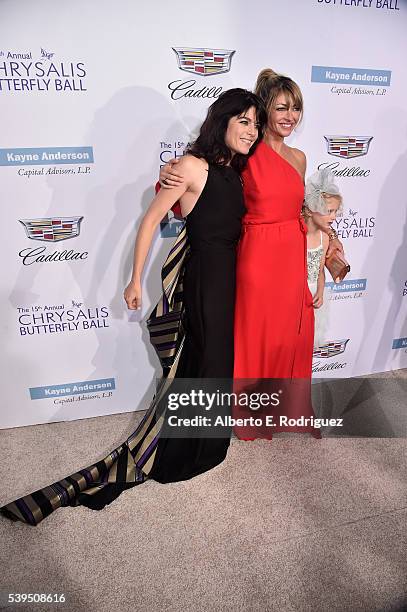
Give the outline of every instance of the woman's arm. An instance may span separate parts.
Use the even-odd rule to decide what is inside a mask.
[[[146,259],[150,248],[153,236],[158,225],[171,208],[175,202],[181,198],[194,182],[195,174],[195,161],[199,163],[199,160],[184,158],[181,164],[183,172],[185,176],[184,182],[179,186],[170,190],[160,190],[151,203],[141,222],[137,233],[134,250],[133,268],[131,279],[124,292],[124,298],[129,309],[133,310],[141,308],[141,278]]]

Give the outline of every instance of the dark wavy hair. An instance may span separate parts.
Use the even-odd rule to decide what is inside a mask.
[[[195,141],[187,148],[186,153],[205,159],[209,163],[223,165],[229,164],[239,172],[244,168],[249,157],[254,151],[258,143],[262,138],[267,122],[267,114],[263,103],[259,97],[251,92],[240,88],[235,88],[223,92],[215,102],[209,107],[207,116],[201,127],[199,135]],[[258,128],[258,137],[247,155],[236,153],[234,156],[225,143],[225,136],[229,121],[233,117],[242,115],[254,106]]]

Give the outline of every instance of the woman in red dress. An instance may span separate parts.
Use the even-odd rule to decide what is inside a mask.
[[[306,248],[306,227],[301,217],[304,194],[304,183],[306,160],[304,153],[287,145],[283,140],[291,134],[301,118],[303,107],[302,95],[297,83],[266,68],[258,76],[255,91],[264,102],[268,113],[268,123],[264,138],[242,175],[247,213],[243,220],[243,230],[238,252],[235,317],[235,351],[234,376],[238,390],[249,386],[251,390],[276,391],[276,386],[285,390],[278,410],[268,408],[266,412],[274,417],[272,426],[259,429],[240,427],[234,429],[239,437],[271,437],[271,431],[314,431],[311,420],[300,425],[286,425],[284,416],[293,419],[313,417],[309,384],[311,376],[314,328],[314,315],[311,295],[307,285]],[[248,410],[236,409],[235,417],[248,416]],[[243,379],[264,379],[258,385]],[[297,379],[296,383],[286,384],[293,379]],[[288,387],[290,391],[289,400],[287,396]]]
[[[264,139],[242,175],[247,213],[243,220],[243,231],[239,247],[237,274],[237,298],[235,320],[235,378],[303,378],[311,376],[313,337],[313,314],[312,299],[307,287],[305,226],[300,216],[304,197],[305,154],[285,144],[284,138],[289,135],[298,123],[302,112],[302,97],[298,86],[290,79],[276,75],[270,70],[263,70],[257,79],[256,92],[260,92],[268,110],[268,124]]]

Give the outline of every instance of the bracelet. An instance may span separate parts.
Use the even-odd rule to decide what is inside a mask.
[[[329,241],[332,241],[338,239],[338,235],[336,231],[334,229],[330,229],[332,230],[328,233]]]

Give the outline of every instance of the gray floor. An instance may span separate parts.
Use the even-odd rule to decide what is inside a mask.
[[[126,492],[107,509],[97,513],[84,508],[62,508],[35,528],[0,518],[0,534],[2,545],[1,592],[66,594],[66,604],[18,606],[18,610],[127,611],[247,611],[396,611],[407,609],[406,580],[407,571],[406,548],[407,491],[406,486],[407,444],[404,438],[326,438],[318,440],[299,435],[266,441],[244,442],[233,440],[226,462],[210,472],[184,483],[160,485],[152,481]],[[141,415],[137,413],[0,431],[1,457],[1,504],[34,490],[98,459],[130,433]],[[405,400],[398,398],[399,406],[395,413],[405,412]]]

